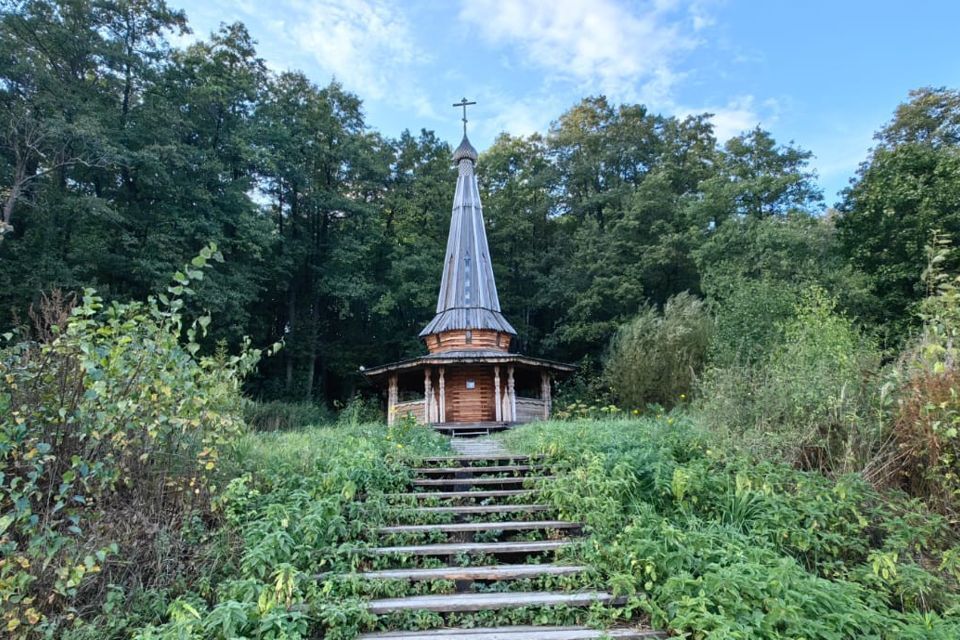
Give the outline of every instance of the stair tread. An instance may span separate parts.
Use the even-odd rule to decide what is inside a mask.
[[[462,478],[436,479],[417,479],[412,481],[413,486],[437,486],[460,485],[487,485],[510,484],[521,484],[528,480],[550,480],[554,478],[550,476],[528,476],[524,477],[502,477],[486,478],[482,477]]]
[[[525,512],[529,513],[538,512],[549,511],[552,507],[548,505],[538,504],[522,504],[512,505],[507,504],[503,505],[472,505],[452,506],[430,507],[422,507],[404,510],[402,513],[420,514],[442,514],[446,513],[467,515],[472,514],[509,513]]]
[[[534,491],[521,489],[511,489],[507,490],[464,491],[448,491],[426,492],[401,493],[387,494],[387,497],[400,498],[405,498],[410,497],[419,499],[438,498],[482,498],[505,497],[529,495],[533,495]]]
[[[530,553],[553,550],[571,545],[573,541],[565,540],[552,540],[523,542],[457,543],[443,543],[420,545],[406,545],[370,548],[371,552],[376,555],[391,555],[400,554],[423,555],[455,555],[463,553],[473,554],[484,553]]]
[[[647,629],[621,628],[598,630],[576,626],[507,626],[484,628],[448,628],[418,631],[391,631],[358,635],[358,640],[432,640],[440,638],[462,638],[466,640],[592,640],[606,638],[621,640],[637,640],[655,638],[666,638],[668,634]]]
[[[524,461],[532,459],[529,455],[517,455],[501,453],[492,453],[488,454],[449,456],[438,456],[422,458],[420,461],[426,464],[435,463],[462,462],[476,462],[481,461],[485,462],[492,461]]]
[[[491,473],[514,472],[524,472],[534,470],[542,469],[542,467],[537,465],[492,465],[490,466],[472,467],[468,466],[424,467],[414,468],[413,471],[418,474],[473,473]]]
[[[507,592],[428,595],[374,600],[365,603],[370,613],[379,614],[408,610],[427,610],[437,612],[477,611],[532,606],[548,606],[561,605],[577,607],[589,606],[596,602],[605,603],[613,603],[619,600],[607,592],[591,591],[581,592]]]
[[[402,569],[367,571],[341,575],[345,577],[352,577],[375,580],[404,580],[417,581],[440,580],[507,580],[549,575],[571,575],[585,571],[586,567],[578,565],[552,564],[510,564],[469,567],[446,567],[427,569]],[[317,576],[321,578],[332,576],[331,572]]]
[[[506,531],[552,529],[576,529],[582,527],[579,523],[557,520],[543,520],[539,521],[515,521],[454,523],[436,524],[396,525],[382,527],[378,530],[383,534],[431,532],[437,531],[450,533],[459,532],[473,532],[502,530]]]

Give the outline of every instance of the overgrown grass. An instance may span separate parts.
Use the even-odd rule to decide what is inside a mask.
[[[503,437],[510,448],[546,455],[558,479],[544,490],[563,517],[586,521],[591,540],[577,559],[595,566],[615,591],[631,597],[631,605],[649,614],[655,626],[701,638],[960,638],[960,613],[958,549],[947,522],[901,494],[879,494],[855,474],[833,480],[815,471],[807,472],[715,448],[712,439],[683,414],[676,413],[639,420],[583,421],[535,424],[511,431]]]
[[[89,632],[96,630],[97,637],[133,637],[141,639],[230,638],[297,638],[319,633],[328,638],[351,638],[373,619],[362,607],[359,598],[343,593],[333,582],[315,579],[316,573],[350,571],[363,561],[362,549],[387,515],[382,493],[405,489],[408,479],[406,462],[421,456],[448,453],[446,441],[429,429],[403,422],[392,428],[373,423],[349,427],[326,425],[296,431],[249,434],[238,439],[224,460],[223,471],[231,480],[218,494],[215,503],[225,541],[219,548],[222,558],[214,571],[175,594],[146,600],[148,606],[137,609],[133,601],[122,616],[118,610],[107,612]]]

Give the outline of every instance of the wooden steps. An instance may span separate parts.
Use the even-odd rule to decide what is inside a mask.
[[[533,496],[535,492],[531,490],[519,490],[512,489],[508,490],[461,491],[446,491],[405,493],[387,494],[387,498],[412,498],[420,500],[436,498],[451,499],[480,499],[523,496]]]
[[[434,423],[431,425],[433,429],[445,435],[461,438],[475,438],[506,430],[510,428],[510,424],[505,422],[448,422],[446,423]]]
[[[583,525],[538,514],[555,511],[551,505],[537,504],[538,482],[551,479],[537,457],[507,454],[497,440],[472,439],[453,438],[450,445],[463,455],[428,457],[412,469],[411,492],[386,494],[394,521],[370,533],[380,536],[425,534],[430,543],[375,546],[362,551],[377,558],[374,569],[339,575],[348,580],[409,582],[422,584],[419,591],[430,595],[373,599],[366,603],[367,611],[377,617],[406,612],[430,612],[445,617],[463,615],[466,627],[483,624],[484,616],[470,617],[475,613],[533,607],[587,608],[620,605],[624,600],[592,586],[598,576],[585,566],[557,561],[556,554],[574,545]],[[398,630],[360,635],[361,640],[598,640],[604,638],[631,640],[666,637],[649,629],[627,628],[596,630],[578,626],[504,626],[485,628],[446,628],[418,631]],[[548,540],[511,540],[528,532],[550,532]],[[529,591],[497,589],[496,585],[513,581],[515,590],[530,583]],[[424,523],[428,516],[445,515],[450,522]],[[317,579],[337,579],[337,573],[320,574]],[[569,585],[565,591],[545,591],[558,585]],[[487,585],[489,589],[471,590],[477,584]],[[475,536],[482,536],[483,543],[469,541]]]
[[[471,567],[445,567],[429,569],[402,569],[370,571],[347,574],[343,577],[373,580],[406,580],[410,581],[453,580],[487,581],[492,580],[515,580],[543,576],[551,576],[574,575],[585,571],[586,567],[575,565],[553,564],[521,564],[515,565],[498,565]],[[326,577],[330,574],[320,574],[318,578]]]
[[[446,533],[456,533],[498,531],[562,530],[579,529],[581,524],[555,520],[545,520],[543,521],[512,521],[478,522],[414,525],[397,525],[382,527],[378,530],[382,534],[419,533],[441,532]]]
[[[524,464],[517,465],[495,465],[479,467],[460,466],[446,467],[423,467],[413,469],[414,473],[431,475],[438,474],[479,474],[502,473],[523,473],[542,469],[542,467]]]
[[[453,462],[458,463],[462,466],[469,466],[475,462],[491,462],[495,463],[507,461],[525,462],[531,460],[530,456],[526,455],[504,453],[502,454],[480,454],[474,455],[442,456],[422,458],[420,461],[425,464],[447,464]]]
[[[518,485],[522,486],[527,480],[536,480],[538,481],[554,479],[550,476],[535,477],[531,476],[521,477],[507,477],[482,477],[427,479],[414,480],[412,484],[417,487],[446,486],[456,485],[471,486],[508,485]]]
[[[376,547],[369,550],[372,554],[381,556],[395,555],[440,556],[467,554],[467,555],[490,554],[494,555],[523,553],[528,554],[554,551],[572,544],[571,540],[546,540],[542,541],[522,542],[455,543],[444,543],[420,545],[406,545],[382,547]]]
[[[520,513],[533,513],[550,511],[551,507],[547,505],[529,504],[518,504],[514,505],[504,504],[494,504],[492,505],[474,505],[427,507],[421,507],[403,510],[400,513],[421,514],[449,514],[467,516],[465,515]]]
[[[385,632],[358,635],[358,640],[512,640],[598,640],[608,638],[612,640],[649,640],[655,638],[666,638],[668,634],[650,630],[625,628],[598,630],[575,626],[555,627],[511,626],[507,627],[456,629],[443,629],[407,632]]]
[[[606,592],[586,591],[584,592],[504,592],[448,594],[372,600],[367,603],[367,610],[375,614],[386,614],[399,611],[422,610],[434,612],[470,612],[540,606],[588,607],[596,603],[609,604],[621,604],[625,599],[619,599]]]

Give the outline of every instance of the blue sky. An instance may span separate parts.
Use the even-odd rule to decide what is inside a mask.
[[[368,124],[392,137],[404,130],[432,129],[455,145],[460,134],[459,111],[449,106],[463,95],[480,103],[471,109],[471,139],[482,151],[501,130],[520,135],[542,130],[583,96],[603,93],[615,102],[643,102],[655,111],[675,115],[711,112],[721,140],[758,125],[770,130],[780,142],[791,141],[811,151],[828,204],[832,204],[870,148],[873,133],[886,122],[910,89],[922,86],[960,86],[960,2],[915,0],[663,0],[641,1],[613,0],[190,0],[182,3],[197,37],[204,37],[222,22],[243,21],[257,41],[260,54],[274,70],[300,69],[321,86],[335,77],[364,100]]]

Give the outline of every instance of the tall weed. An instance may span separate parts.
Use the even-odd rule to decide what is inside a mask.
[[[686,292],[668,299],[661,312],[647,306],[632,320],[620,327],[610,342],[604,368],[603,377],[618,405],[630,408],[643,408],[650,403],[670,407],[685,399],[691,392],[696,377],[703,365],[710,340],[712,324],[703,302]]]

